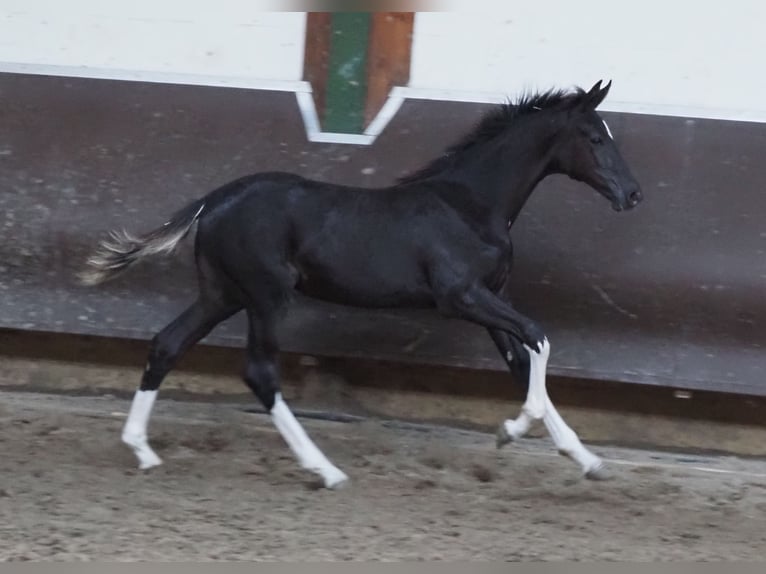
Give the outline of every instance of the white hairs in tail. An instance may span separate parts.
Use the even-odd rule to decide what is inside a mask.
[[[205,205],[203,202],[195,211],[191,211],[187,208],[169,220],[161,227],[142,236],[134,235],[124,230],[111,232],[108,239],[101,242],[97,251],[86,262],[86,269],[79,273],[79,280],[86,285],[95,285],[113,277],[130,267],[141,259],[155,255],[170,254],[187,234],[204,209]]]

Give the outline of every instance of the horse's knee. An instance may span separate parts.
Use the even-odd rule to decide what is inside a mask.
[[[544,332],[540,326],[531,321],[522,326],[521,338],[524,346],[529,353],[534,353],[539,357],[547,360],[550,350],[550,345]]]

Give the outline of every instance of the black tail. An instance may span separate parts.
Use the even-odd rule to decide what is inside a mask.
[[[80,282],[87,285],[95,285],[110,279],[131,267],[140,260],[154,255],[171,253],[184,237],[188,234],[196,220],[200,217],[205,207],[206,198],[202,198],[188,205],[176,213],[161,227],[140,236],[135,236],[126,231],[112,232],[110,238],[101,242],[100,247],[87,261],[87,267],[79,275]]]

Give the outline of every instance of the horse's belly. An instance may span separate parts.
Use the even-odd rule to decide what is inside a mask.
[[[299,276],[296,288],[301,292],[312,297],[342,304],[365,307],[424,307],[433,305],[432,293],[421,271],[409,261],[405,260],[397,262],[387,260],[376,262],[372,258],[354,257],[342,257],[339,253],[338,257],[320,260],[306,257],[295,261]]]

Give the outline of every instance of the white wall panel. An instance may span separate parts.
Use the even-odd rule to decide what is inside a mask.
[[[107,0],[0,0],[0,60],[6,69],[16,66],[25,69],[80,68],[80,75],[88,75],[88,68],[132,72],[147,72],[156,76],[160,74],[250,78],[283,81],[298,81],[302,76],[305,23],[305,12],[263,12],[256,10],[257,4],[246,0],[134,0],[118,2]]]
[[[614,87],[606,106],[624,110],[745,119],[766,120],[766,76],[764,72],[766,3],[755,0],[730,0],[726,2],[706,2],[646,0],[620,3],[613,0],[544,1],[536,2],[506,2],[489,13],[466,12],[418,13],[415,24],[411,87],[420,90],[439,90],[451,93],[450,98],[460,99],[459,92],[514,95],[525,89],[577,85],[590,86],[597,78],[614,79]]]

